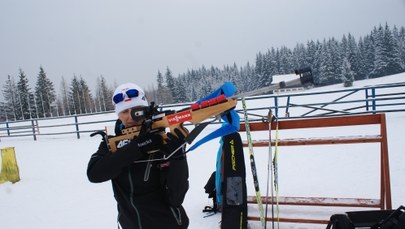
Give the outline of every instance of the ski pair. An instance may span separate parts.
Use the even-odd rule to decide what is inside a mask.
[[[268,202],[269,190],[269,177],[271,174],[271,196],[272,218],[272,228],[275,228],[274,207],[274,201],[273,199],[275,190],[276,195],[277,227],[279,227],[279,219],[278,196],[278,151],[278,118],[272,114],[272,113],[270,108],[267,117],[269,128],[268,126],[269,143],[268,150],[267,177],[266,200],[266,208],[263,207],[262,198],[260,190],[259,183],[254,155],[253,146],[253,141],[252,141],[248,115],[245,98],[242,96],[242,104],[244,116],[245,129],[246,131],[250,162],[254,185],[260,216],[261,225],[263,229],[267,229]],[[272,130],[271,126],[274,121],[276,122],[275,150],[275,154],[273,159],[271,142],[272,142],[271,132]]]
[[[279,203],[278,199],[279,195],[278,188],[278,145],[278,122],[277,109],[275,116],[272,112],[269,108],[268,117],[268,133],[269,137],[268,154],[268,159],[267,168],[268,172],[267,175],[266,198],[266,203],[265,216],[267,220],[268,210],[269,185],[271,188],[271,201],[272,225],[272,229],[276,228],[275,227],[275,223],[277,223],[277,228],[279,228]],[[272,134],[271,136],[272,128],[272,123],[275,123],[274,155],[273,157],[272,142]],[[276,109],[278,108],[277,104],[278,102],[276,96]],[[274,212],[277,212],[275,217]],[[269,176],[270,178],[270,185],[269,182]],[[276,207],[276,209],[273,208]]]

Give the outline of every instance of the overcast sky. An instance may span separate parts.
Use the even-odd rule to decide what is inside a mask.
[[[92,90],[98,77],[102,75],[111,83],[134,82],[145,88],[156,84],[156,76],[159,69],[163,74],[168,66],[175,76],[190,69],[197,69],[203,65],[221,67],[235,63],[240,66],[255,62],[255,55],[272,47],[286,46],[292,48],[298,43],[305,43],[309,40],[320,40],[331,37],[340,39],[342,35],[350,33],[356,37],[367,35],[376,26],[387,23],[391,26],[405,26],[405,0],[242,0],[7,0],[0,0],[0,86],[2,87],[8,75],[14,76],[16,82],[20,67],[25,72],[33,88],[41,65],[59,90],[62,75],[69,83],[74,74],[85,78]]]

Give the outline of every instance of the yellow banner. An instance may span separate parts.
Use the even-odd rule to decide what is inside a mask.
[[[15,151],[14,147],[8,147],[6,148],[2,148],[1,151],[1,165],[0,180],[0,184],[9,181],[13,183],[15,183],[19,181],[20,180],[19,171],[16,158]]]

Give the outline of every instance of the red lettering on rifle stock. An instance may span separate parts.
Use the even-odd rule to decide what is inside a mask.
[[[190,110],[188,110],[180,112],[167,116],[167,118],[169,125],[171,125],[186,122],[184,121],[188,121],[192,119],[192,115]]]

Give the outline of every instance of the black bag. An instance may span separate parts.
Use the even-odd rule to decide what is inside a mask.
[[[216,172],[214,171],[211,175],[205,186],[204,185],[205,193],[209,194],[208,195],[208,198],[212,198],[213,200],[213,206],[205,206],[205,209],[204,207],[203,212],[213,213],[213,214],[217,213],[218,209],[216,194],[216,187],[215,182],[216,176]]]
[[[328,224],[326,228],[327,229],[353,229],[355,228],[353,224],[349,218],[347,214],[335,214],[331,216]]]
[[[239,133],[233,133],[223,137],[222,154],[223,159],[222,162],[223,163],[222,168],[223,172],[222,177],[222,189],[223,199],[221,211],[222,212],[221,221],[221,229],[232,229],[236,228],[243,229],[247,229],[247,200],[246,177],[244,155],[242,141]]]
[[[360,211],[346,212],[346,214],[336,214],[332,215],[326,229],[347,229],[358,228],[381,229],[405,229],[405,207],[401,205],[398,209],[394,210],[382,210]]]
[[[369,210],[367,211],[358,211],[346,212],[346,213],[353,224],[354,224],[355,228],[369,228],[386,218],[394,211],[392,210]]]
[[[394,211],[387,217],[370,228],[372,229],[405,229],[405,208],[404,206],[400,206],[399,208]]]

